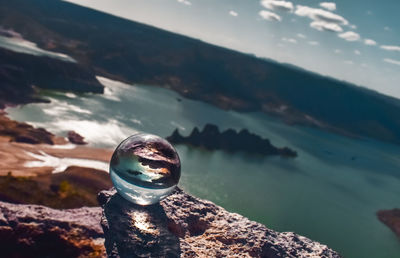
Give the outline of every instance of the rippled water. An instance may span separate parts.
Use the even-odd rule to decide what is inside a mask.
[[[148,86],[132,86],[101,78],[102,83],[107,86],[105,95],[75,95],[70,93],[44,92],[46,96],[52,100],[52,104],[32,104],[7,110],[12,118],[44,127],[56,133],[64,133],[69,130],[74,130],[85,137],[93,146],[115,148],[118,143],[132,133],[139,131],[166,136],[170,135],[175,128],[179,128],[183,134],[189,134],[194,126],[202,127],[207,123],[217,124],[221,129],[234,128],[239,129],[244,128],[270,139],[273,144],[279,146],[286,145],[298,151],[299,157],[295,159],[284,159],[277,157],[264,158],[243,153],[231,154],[220,151],[210,152],[182,145],[177,147],[182,163],[181,187],[199,197],[211,200],[231,211],[237,212],[279,231],[293,231],[328,245],[347,257],[400,257],[400,243],[394,234],[375,217],[376,210],[400,207],[400,146],[371,141],[352,139],[314,129],[286,125],[264,114],[256,113],[246,114],[224,111],[204,103],[183,98],[169,90]]]
[[[60,53],[45,50],[38,47],[35,43],[20,38],[0,36],[0,47],[3,48],[16,52],[21,53],[39,56],[45,56],[58,59],[63,61],[70,62],[76,62],[73,58],[67,55]]]

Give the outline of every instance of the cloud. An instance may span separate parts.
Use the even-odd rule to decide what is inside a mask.
[[[238,15],[238,13],[232,10],[228,12],[230,13],[229,14],[232,16],[237,17]]]
[[[315,41],[310,41],[307,43],[314,46],[319,45],[319,42]]]
[[[281,17],[275,13],[269,11],[263,10],[262,9],[259,13],[259,14],[262,18],[263,19],[271,21],[281,21]]]
[[[359,55],[361,55],[361,52],[358,50],[354,50],[354,54]]]
[[[345,60],[344,63],[347,64],[352,65],[355,63],[353,61],[349,60]]]
[[[391,30],[390,27],[386,26],[384,28],[385,31],[390,31]]]
[[[330,11],[332,11],[336,10],[336,4],[332,2],[324,2],[320,3],[320,6]]]
[[[306,6],[301,5],[297,5],[296,8],[295,14],[299,16],[306,17],[310,18],[314,22],[311,22],[310,26],[315,29],[322,31],[322,30],[327,31],[340,32],[344,30],[340,27],[343,25],[348,25],[349,23],[345,18],[332,12],[317,8],[313,8]]]
[[[341,16],[325,10],[316,8],[312,8],[307,6],[297,5],[296,8],[295,14],[299,16],[308,17],[313,20],[319,20],[331,23],[334,23],[343,25],[347,25],[349,24],[347,20],[343,17]]]
[[[388,58],[384,58],[386,59],[383,59],[383,61],[391,64],[398,65],[400,66],[400,61]]]
[[[400,46],[388,45],[381,45],[380,48],[388,51],[400,51]]]
[[[289,12],[293,11],[294,7],[292,2],[285,1],[281,0],[262,0],[261,3],[261,5],[268,9],[272,10],[287,11]]]
[[[374,46],[377,44],[376,41],[375,41],[371,39],[364,39],[364,43],[365,45]]]
[[[297,44],[297,40],[292,38],[285,38],[285,37],[281,39],[282,41],[287,42],[294,44]]]
[[[338,35],[339,37],[344,39],[348,41],[356,41],[360,39],[360,35],[359,34],[352,31],[348,31],[343,33],[342,33]]]
[[[308,38],[303,34],[299,33],[298,32],[297,37],[305,39],[306,38]]]
[[[330,23],[323,21],[314,21],[310,23],[310,27],[311,27],[320,31],[325,31],[338,32],[342,32],[343,30],[338,24],[334,23]]]
[[[334,53],[339,54],[343,51],[340,51],[342,50],[336,49],[335,48]]]
[[[187,5],[191,5],[191,2],[186,0],[177,0],[177,2]]]

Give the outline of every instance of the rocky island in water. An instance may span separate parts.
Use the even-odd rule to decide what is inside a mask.
[[[284,157],[297,157],[297,152],[287,147],[278,148],[271,144],[270,141],[250,132],[246,128],[238,132],[232,129],[228,129],[225,131],[221,132],[217,126],[212,124],[206,124],[201,132],[196,126],[188,137],[186,137],[181,135],[177,128],[172,135],[166,138],[172,143],[177,144],[187,144],[198,147],[202,147],[211,150],[222,150],[230,152],[235,152],[240,151],[262,155],[278,155]]]
[[[379,220],[391,229],[399,238],[400,240],[400,209],[396,208],[395,209],[389,210],[381,210],[377,212],[377,216]]]

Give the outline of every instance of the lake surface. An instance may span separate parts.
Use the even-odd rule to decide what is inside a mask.
[[[7,109],[11,118],[45,128],[57,134],[64,134],[69,130],[74,130],[85,137],[92,146],[114,148],[125,138],[134,132],[141,131],[167,137],[178,127],[183,135],[188,135],[195,126],[202,128],[207,123],[215,123],[223,130],[228,128],[245,129],[270,139],[275,146],[287,146],[296,150],[300,156],[294,159],[286,159],[278,157],[259,157],[243,153],[231,154],[220,151],[211,152],[182,145],[176,146],[182,160],[182,174],[180,186],[195,196],[213,201],[230,211],[239,213],[278,231],[292,231],[326,244],[346,257],[400,257],[400,242],[392,231],[378,220],[375,213],[381,209],[400,208],[400,146],[373,141],[352,139],[305,127],[289,126],[262,113],[240,113],[221,110],[208,104],[186,99],[169,90],[150,86],[128,85],[102,78],[98,78],[107,87],[104,95],[43,92],[44,96],[52,100],[50,104],[33,104]]]

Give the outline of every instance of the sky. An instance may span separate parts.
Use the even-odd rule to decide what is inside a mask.
[[[193,0],[67,0],[67,1],[99,10],[122,17],[195,38],[207,42],[261,57],[269,58],[284,63],[289,63],[320,74],[329,76],[369,88],[400,99],[400,20],[398,16],[400,0],[337,0],[333,2],[312,0]]]

